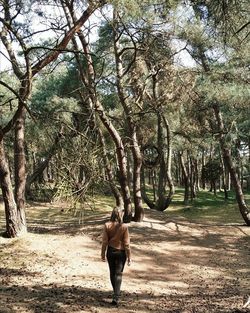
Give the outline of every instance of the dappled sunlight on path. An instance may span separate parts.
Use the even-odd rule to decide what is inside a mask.
[[[27,209],[27,214],[29,233],[22,238],[12,239],[0,238],[1,251],[0,282],[0,313],[30,312],[39,313],[104,312],[102,313],[123,312],[220,313],[247,312],[248,308],[243,308],[244,298],[250,293],[249,278],[250,251],[249,247],[250,229],[239,225],[211,225],[192,222],[180,217],[168,218],[167,214],[160,212],[146,211],[144,221],[140,223],[132,222],[129,226],[132,250],[132,265],[125,268],[120,306],[116,309],[110,306],[110,286],[107,263],[100,262],[100,249],[102,228],[109,214],[92,211],[92,216],[86,213],[80,224],[77,216],[73,217],[62,207],[49,205],[47,206],[34,204]],[[0,228],[4,230],[3,210],[0,209]]]

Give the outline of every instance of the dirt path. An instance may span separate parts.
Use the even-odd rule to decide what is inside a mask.
[[[100,261],[100,242],[102,226],[108,215],[97,214],[95,218],[80,225],[73,219],[66,219],[66,214],[58,209],[37,206],[29,208],[29,234],[19,239],[11,239],[0,238],[0,313],[28,312],[43,313],[100,312],[104,313],[125,312],[209,313],[250,312],[250,307],[242,307],[250,293],[250,228],[237,225],[206,225],[193,223],[181,218],[169,220],[165,213],[147,211],[143,223],[133,223],[129,226],[131,235],[133,259],[132,267],[126,267],[123,280],[121,303],[117,309],[110,305],[110,287],[107,264]],[[3,230],[3,213],[1,209],[0,225]]]

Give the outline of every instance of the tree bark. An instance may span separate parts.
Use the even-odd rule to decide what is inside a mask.
[[[77,33],[82,46],[83,50],[87,63],[86,73],[82,72],[82,76],[83,84],[86,86],[89,97],[90,105],[93,106],[105,128],[107,129],[116,147],[116,153],[118,162],[119,170],[119,179],[124,206],[124,212],[125,210],[124,219],[126,221],[130,221],[132,218],[132,205],[129,187],[128,185],[127,168],[127,161],[124,146],[121,138],[118,132],[114,126],[105,112],[104,108],[99,100],[96,92],[95,77],[95,72],[91,55],[89,47],[89,44],[86,40],[83,32],[79,29]],[[67,0],[67,7],[70,13],[71,18],[74,25],[77,23],[76,16]]]
[[[14,149],[15,153],[14,157],[15,171],[15,197],[17,208],[21,213],[21,219],[23,224],[26,225],[25,218],[25,212],[24,214],[25,206],[25,196],[26,174],[26,164],[25,147],[24,140],[25,118],[25,107],[22,107],[19,117],[16,121],[15,130],[15,142]]]
[[[125,149],[121,138],[119,134],[105,113],[104,109],[102,105],[98,99],[96,99],[95,104],[95,108],[103,124],[106,128],[108,131],[114,142],[116,147],[116,152],[119,169],[119,180],[121,188],[121,192],[123,197],[125,214],[125,221],[130,221],[132,218],[132,205],[128,183],[127,170],[127,162],[126,158]]]
[[[4,149],[3,138],[0,138],[0,181],[5,208],[6,228],[6,233],[7,237],[16,237],[21,235],[27,231],[26,223],[25,220],[24,211],[20,211],[17,207],[15,200],[11,182],[10,172],[8,162],[5,153]]]
[[[243,194],[241,185],[234,166],[232,160],[231,154],[230,153],[230,149],[227,147],[225,138],[224,134],[225,132],[224,125],[221,112],[220,113],[219,105],[215,103],[213,106],[213,109],[217,123],[219,134],[219,139],[224,160],[225,164],[227,167],[230,173],[236,195],[236,198],[240,212],[244,220],[249,227],[250,225],[250,212],[245,202],[244,196]]]
[[[13,24],[10,15],[9,6],[5,6],[5,23],[3,28],[0,33],[1,38],[11,60],[14,73],[21,83],[21,87],[18,94],[10,87],[8,87],[16,96],[19,100],[18,108],[12,118],[1,130],[1,141],[3,136],[12,129],[13,125],[15,125],[15,194],[16,203],[14,206],[9,189],[8,172],[6,172],[5,158],[3,158],[2,171],[4,176],[1,183],[5,200],[6,225],[7,233],[11,236],[17,236],[22,233],[27,231],[25,212],[25,192],[26,178],[24,136],[25,112],[28,108],[25,103],[31,91],[31,79],[47,65],[56,59],[61,52],[67,45],[77,31],[79,31],[81,27],[95,10],[105,2],[101,1],[99,2],[94,2],[88,6],[81,16],[76,22],[73,27],[66,32],[65,35],[58,45],[48,54],[43,58],[40,59],[35,65],[31,67],[29,57],[28,55],[30,50],[26,46],[21,36],[19,36],[19,42],[23,48],[23,52],[26,64],[26,73],[23,73],[18,64],[17,59],[10,43],[7,38],[8,31],[14,33],[15,37],[18,32],[16,29],[12,29]],[[9,221],[11,217],[11,223]]]
[[[190,190],[189,182],[189,178],[187,170],[184,162],[183,156],[180,152],[179,158],[180,156],[180,162],[182,170],[184,183],[185,190],[184,193],[184,204],[188,204],[189,200],[189,188]]]
[[[234,188],[235,189],[236,197],[239,209],[242,216],[247,225],[250,226],[250,212],[245,202],[244,196],[242,190],[241,184],[236,172],[235,166],[233,164],[231,155],[230,150],[227,146],[225,138],[225,129],[222,116],[219,105],[219,103],[214,102],[212,107],[217,125],[218,136],[222,153],[223,159],[224,157],[225,164],[229,171]],[[201,46],[199,46],[198,49],[199,52],[197,56],[200,60],[205,73],[211,72],[210,66],[206,56],[204,48]]]
[[[160,211],[164,211],[166,208],[166,199],[165,195],[166,185],[166,171],[165,152],[166,148],[165,147],[166,143],[165,142],[165,134],[166,130],[164,129],[163,122],[162,114],[159,112],[157,114],[157,129],[158,127],[157,135],[158,139],[157,137],[158,142],[157,144],[160,156],[159,169],[158,187],[157,192],[157,200],[156,209]]]
[[[228,190],[226,184],[226,169],[224,159],[221,155],[220,153],[221,164],[222,166],[222,185],[224,192],[224,199],[227,200],[228,200]]]
[[[205,157],[205,152],[206,151],[202,150],[202,159],[201,163],[202,161],[202,166],[201,170],[203,170],[204,167],[206,162]],[[201,183],[203,191],[204,190],[206,189],[206,181],[204,177],[202,175],[201,179]]]
[[[246,179],[247,179],[247,190],[250,191],[250,135],[248,138],[248,164],[247,168],[248,172],[248,175]]]
[[[133,221],[141,221],[144,215],[144,211],[142,203],[141,186],[141,175],[142,157],[137,137],[136,125],[134,121],[133,121],[131,104],[127,101],[128,97],[125,95],[124,80],[124,72],[122,58],[122,54],[119,48],[119,43],[120,33],[117,32],[118,26],[118,18],[116,10],[114,10],[114,26],[113,30],[114,34],[114,48],[116,64],[116,72],[117,76],[116,80],[117,84],[118,95],[126,116],[126,120],[128,124],[130,143],[131,141],[131,149],[133,157],[133,193],[134,207],[135,213],[133,217]]]
[[[166,176],[168,184],[169,189],[168,198],[168,206],[169,206],[173,198],[175,192],[175,188],[174,183],[172,177],[172,139],[170,127],[168,120],[165,117],[163,113],[163,120],[166,131],[167,149],[166,158],[167,158],[166,163]]]
[[[142,196],[144,201],[150,209],[155,209],[153,210],[157,209],[155,207],[155,195],[154,197],[154,201],[150,200],[147,195],[146,191],[145,180],[145,169],[142,165],[141,178],[143,188],[142,189]]]
[[[107,153],[106,145],[104,137],[102,132],[100,128],[99,129],[99,135],[103,153],[103,157],[105,168],[106,173],[108,178],[108,183],[109,181],[110,188],[116,200],[116,205],[119,207],[124,207],[123,199],[121,194],[115,183],[113,174],[112,170]]]

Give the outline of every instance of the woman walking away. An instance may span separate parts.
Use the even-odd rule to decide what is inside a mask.
[[[106,254],[109,266],[110,275],[110,279],[113,289],[112,305],[118,305],[118,300],[120,295],[120,291],[122,280],[122,275],[125,264],[127,258],[127,263],[129,266],[131,261],[130,250],[130,238],[127,225],[123,223],[123,217],[124,211],[116,207],[113,210],[111,216],[110,221],[105,223],[103,232],[102,245],[101,255],[102,261],[105,261],[105,254]]]

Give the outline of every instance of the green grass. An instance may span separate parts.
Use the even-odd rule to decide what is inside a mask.
[[[186,218],[190,221],[206,223],[217,223],[224,224],[237,223],[244,224],[244,221],[241,215],[236,201],[234,192],[230,191],[229,194],[229,199],[225,201],[223,192],[218,192],[216,196],[211,192],[202,190],[197,195],[193,202],[186,205],[183,204],[184,193],[184,189],[177,188],[172,203],[164,212],[167,216],[171,217],[180,216]],[[95,194],[93,198],[89,197],[89,200],[81,207],[76,208],[74,215],[80,219],[89,218],[92,216],[102,213],[110,213],[115,204],[115,199],[111,196],[105,196],[101,194]],[[244,194],[247,203],[250,203],[250,192]],[[149,186],[147,193],[152,199],[152,191]]]
[[[208,191],[200,191],[197,195],[193,202],[186,205],[183,204],[184,190],[179,188],[176,191],[172,202],[168,208],[163,212],[170,217],[180,216],[186,218],[190,221],[208,223],[220,223],[224,224],[237,223],[244,224],[244,221],[241,215],[233,192],[229,192],[229,199],[225,201],[223,192],[218,192],[217,196]],[[97,215],[105,213],[109,214],[115,205],[115,199],[111,196],[107,196],[100,194],[96,194],[87,196],[87,202],[83,204],[77,204],[75,208],[68,205],[64,212],[72,216],[80,222],[87,218],[87,219]],[[50,210],[49,205],[45,218],[52,214],[55,219],[54,215],[60,215],[61,210]],[[244,194],[247,204],[250,205],[250,192]],[[4,224],[4,220],[3,207],[0,213],[0,224]],[[152,191],[149,187],[148,192],[149,196],[152,196]],[[32,206],[36,206],[36,204],[29,204]],[[45,202],[44,206],[48,206]]]
[[[184,189],[178,188],[175,193],[173,200],[171,204],[164,212],[168,217],[180,216],[186,218],[191,221],[197,222],[212,223],[228,224],[233,223],[237,223],[244,224],[244,221],[241,215],[236,201],[234,192],[230,191],[229,194],[229,199],[225,201],[223,192],[218,192],[216,197],[212,192],[206,191],[201,190],[197,195],[193,202],[186,205],[185,206],[183,202],[184,194]],[[109,213],[115,205],[115,201],[113,197],[100,195],[95,195],[94,204],[96,212],[105,212]],[[247,203],[250,204],[250,192],[244,194]],[[148,195],[152,198],[152,190],[148,189]],[[95,213],[90,211],[86,214],[91,215]]]
[[[244,223],[243,219],[241,215],[233,192],[229,192],[229,199],[225,201],[223,192],[218,192],[216,197],[212,192],[206,191],[200,191],[197,195],[193,202],[186,205],[183,204],[183,196],[184,190],[180,189],[177,189],[172,202],[169,208],[165,212],[170,216],[176,215],[184,217],[194,221],[222,223]],[[244,194],[247,203],[249,204],[250,200],[250,192]]]

